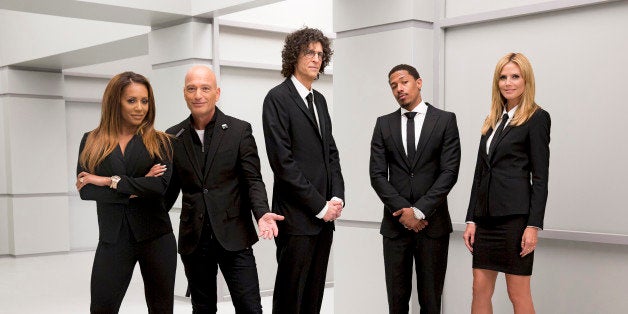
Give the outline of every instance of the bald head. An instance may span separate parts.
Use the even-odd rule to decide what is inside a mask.
[[[214,73],[211,68],[208,67],[204,65],[195,65],[188,70],[185,77],[185,84],[187,85],[188,83],[191,79],[196,78],[202,77],[209,81],[211,81],[213,86],[216,86],[216,78]]]
[[[220,90],[217,86],[215,74],[209,67],[202,65],[196,65],[189,69],[185,77],[184,96],[188,107],[194,119],[195,127],[202,129],[211,119],[215,112],[215,105],[220,96]]]

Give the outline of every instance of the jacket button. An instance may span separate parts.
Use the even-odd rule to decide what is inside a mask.
[[[412,173],[410,173],[410,178],[413,178],[414,176],[414,174]]]
[[[199,217],[200,220],[202,220],[204,216],[203,214],[200,214]]]
[[[203,189],[203,194],[207,194],[208,193],[208,189]]]

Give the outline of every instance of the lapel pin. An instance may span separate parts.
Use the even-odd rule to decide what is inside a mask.
[[[228,129],[228,125],[226,124],[222,124],[222,126],[221,126],[223,130],[224,130]]]

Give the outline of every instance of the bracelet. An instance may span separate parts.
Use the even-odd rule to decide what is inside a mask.
[[[111,182],[111,183],[109,187],[113,189],[117,189],[117,186],[119,182],[121,179],[119,176],[115,175],[111,177],[110,176]]]

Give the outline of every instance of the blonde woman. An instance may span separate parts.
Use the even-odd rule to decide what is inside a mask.
[[[534,75],[529,61],[522,53],[509,53],[500,59],[496,66],[493,79],[491,109],[483,126],[469,206],[466,218],[467,226],[463,236],[466,246],[473,255],[473,290],[472,313],[492,313],[491,299],[499,271],[505,273],[507,288],[515,313],[534,313],[530,284],[538,230],[542,229],[548,190],[549,147],[551,122],[549,114],[536,104]]]
[[[103,95],[100,125],[83,136],[80,146],[76,185],[82,200],[96,200],[99,230],[99,241],[94,260],[91,279],[91,313],[117,313],[132,276],[135,264],[139,262],[145,288],[145,295],[149,313],[172,313],[176,262],[176,244],[167,210],[163,207],[163,196],[170,181],[172,152],[168,134],[154,130],[155,106],[153,91],[147,79],[141,75],[131,72],[124,72],[112,78]]]

